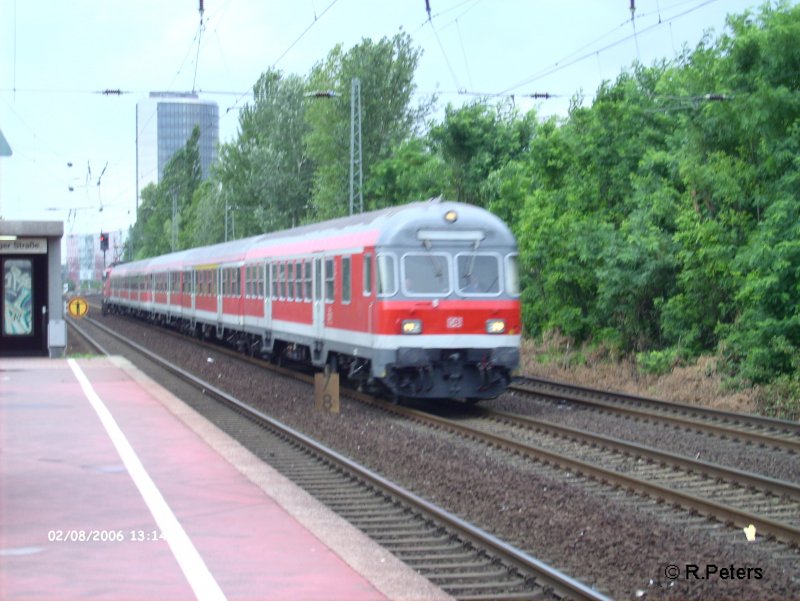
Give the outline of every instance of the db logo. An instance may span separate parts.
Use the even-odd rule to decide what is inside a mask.
[[[463,317],[457,316],[452,316],[447,318],[446,323],[446,327],[450,329],[459,329],[463,327]]]

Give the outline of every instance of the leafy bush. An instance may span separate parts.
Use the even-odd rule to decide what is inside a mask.
[[[649,374],[660,375],[670,372],[681,360],[679,351],[673,347],[669,349],[636,353],[637,367],[641,372]]]

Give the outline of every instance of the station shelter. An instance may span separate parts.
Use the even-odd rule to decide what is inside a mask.
[[[0,220],[0,356],[40,356],[61,357],[65,353],[67,334],[63,311],[63,289],[61,269],[61,241],[64,229],[62,221],[20,221]]]

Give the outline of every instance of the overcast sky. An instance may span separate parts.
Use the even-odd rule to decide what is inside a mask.
[[[405,29],[424,52],[415,77],[419,95],[439,94],[439,109],[448,103],[461,104],[474,98],[464,92],[483,94],[513,94],[518,108],[536,108],[541,115],[564,114],[571,96],[582,89],[588,104],[601,81],[612,80],[636,59],[647,65],[661,59],[672,59],[685,44],[694,49],[704,32],[723,33],[726,15],[760,7],[761,0],[635,0],[635,19],[631,22],[630,0],[429,0],[432,18],[429,23],[424,0],[206,0],[202,30],[198,0],[0,0],[0,127],[14,154],[0,160],[0,213],[5,219],[64,220],[66,233],[91,233],[128,227],[135,213],[135,104],[150,91],[194,91],[219,103],[221,142],[236,138],[239,107],[251,100],[246,94],[262,72],[271,66],[303,76],[338,43],[349,49],[363,38],[379,39]],[[524,95],[547,92],[557,98],[532,101]],[[102,91],[120,89],[123,95],[103,95]]]

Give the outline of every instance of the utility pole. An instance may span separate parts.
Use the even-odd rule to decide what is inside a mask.
[[[174,186],[171,188],[172,198],[172,211],[171,234],[171,248],[172,252],[175,252],[177,245],[178,228],[177,219],[178,210],[177,207],[177,195]]]
[[[354,78],[351,83],[351,121],[350,144],[350,179],[349,212],[353,214],[356,201],[358,205],[358,213],[363,212],[363,176],[362,153],[362,121],[361,98],[361,84],[360,79]]]
[[[363,212],[363,172],[362,149],[362,119],[361,96],[361,83],[359,78],[353,78],[351,82],[351,108],[350,131],[350,165],[349,198],[349,214],[352,216],[357,205],[358,212]],[[339,95],[335,91],[330,90],[305,93],[306,98],[333,98]]]

